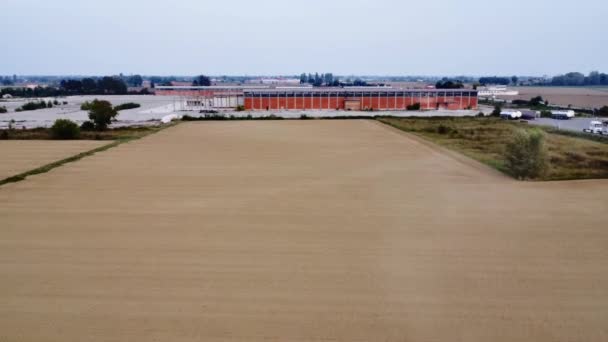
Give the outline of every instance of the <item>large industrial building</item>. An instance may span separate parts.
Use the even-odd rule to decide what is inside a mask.
[[[243,87],[223,86],[213,86],[209,87],[201,86],[157,86],[155,89],[155,94],[165,96],[173,96],[175,109],[184,110],[197,110],[220,109],[232,109],[243,105]]]
[[[156,94],[174,96],[179,99],[179,103],[186,109],[227,109],[242,106],[247,110],[399,110],[404,110],[411,105],[420,104],[420,108],[424,110],[441,109],[456,110],[477,108],[477,91],[468,89],[405,89],[385,87],[356,87],[334,88],[288,87],[281,88],[259,87],[183,87],[157,87]]]
[[[260,89],[256,90],[244,89],[244,105],[246,109],[259,110],[280,109],[284,110],[297,109],[326,110],[405,110],[409,106],[418,103],[422,109],[464,109],[477,107],[477,92],[472,90],[453,90],[421,89],[417,90],[388,88],[371,88],[324,88],[302,89]]]

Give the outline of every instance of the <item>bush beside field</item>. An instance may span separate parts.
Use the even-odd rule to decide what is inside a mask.
[[[583,137],[555,132],[550,129],[530,127],[526,124],[512,121],[506,121],[491,117],[478,117],[458,118],[436,117],[434,118],[379,118],[381,122],[423,137],[449,149],[454,150],[488,165],[516,178],[538,180],[552,180],[608,178],[608,140],[596,141]],[[531,138],[537,131],[542,133],[542,146],[538,148],[539,156],[535,157],[531,154],[535,149],[534,144],[540,141],[532,142],[536,137]],[[525,158],[537,159],[541,158],[542,162],[538,172],[533,167],[534,161]],[[524,172],[520,168],[532,168],[531,172]]]
[[[80,134],[80,129],[78,125],[74,122],[70,120],[66,119],[57,119],[54,123],[50,130],[51,135],[53,139],[63,139],[61,140],[77,139]]]

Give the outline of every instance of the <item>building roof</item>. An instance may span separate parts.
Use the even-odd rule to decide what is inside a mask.
[[[477,91],[470,89],[413,89],[401,88],[379,87],[342,88],[335,88],[325,87],[323,88],[308,88],[276,89],[253,89],[245,88],[244,90],[245,94],[258,94],[281,93],[359,93],[369,93],[392,94],[397,93],[399,94],[404,93],[427,94],[451,94],[464,93],[473,96],[477,96]]]
[[[252,89],[266,89],[270,87],[266,86],[193,86],[156,86],[155,89],[162,90],[231,90]]]

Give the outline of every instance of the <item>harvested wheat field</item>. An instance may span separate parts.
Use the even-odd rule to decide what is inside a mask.
[[[594,108],[600,108],[604,106],[608,106],[608,87],[548,87],[514,87],[514,89],[519,91],[519,95],[514,97],[513,96],[499,97],[504,99],[511,100],[516,99],[527,100],[540,95],[552,105],[566,106],[570,105],[576,107],[593,109]]]
[[[0,341],[545,341],[608,341],[608,180],[548,183],[518,183],[467,159],[458,157],[373,121],[305,121],[278,121],[203,122],[182,124],[13,184],[0,187]]]
[[[23,141],[15,140],[8,140],[6,141],[0,141],[0,180],[25,172],[68,157],[91,150],[109,143],[110,142],[76,140],[72,141],[27,140]]]

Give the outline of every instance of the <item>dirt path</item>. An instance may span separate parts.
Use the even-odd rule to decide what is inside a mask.
[[[368,121],[308,121],[203,122],[183,124],[7,186],[0,191],[0,341],[547,341],[608,341],[608,232],[605,213],[608,209],[608,181],[517,183],[460,161],[437,149]]]

